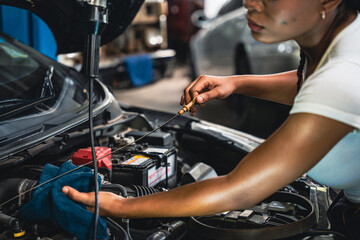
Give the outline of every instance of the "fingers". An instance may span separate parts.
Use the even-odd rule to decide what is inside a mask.
[[[92,193],[84,193],[80,192],[75,189],[68,186],[64,186],[62,189],[62,192],[75,202],[82,203],[89,206],[94,206],[94,194]]]
[[[80,192],[73,188],[68,186],[64,186],[61,191],[72,200],[78,203],[81,203],[86,205],[88,210],[94,213],[95,209],[95,196],[94,192],[88,193]],[[99,212],[100,216],[113,216],[117,215],[113,208],[114,204],[115,204],[123,199],[122,197],[112,193],[108,192],[104,192],[100,191],[99,194]]]
[[[185,103],[185,102],[184,98],[185,100],[184,93],[181,97],[180,105],[184,105]]]
[[[197,110],[198,109],[194,106],[190,108],[189,112],[191,116],[194,116]]]
[[[234,90],[236,86],[233,81],[229,81],[229,79],[225,77],[209,76],[201,75],[192,82],[189,86],[184,89],[184,92],[181,98],[180,104],[187,104],[193,100],[196,96],[196,103],[202,105],[208,101],[214,99],[223,99],[229,96]],[[190,111],[190,115],[194,115],[197,107],[193,106]]]
[[[206,91],[204,81],[206,77],[203,75],[201,75],[195,79],[189,86],[184,89],[184,92],[182,96],[181,97],[180,105],[184,105],[189,103],[190,102],[196,97],[197,97],[196,102],[197,104],[201,104],[201,106],[203,106],[204,100],[199,94],[204,91]],[[197,109],[194,105],[190,110],[189,112],[191,116],[194,116],[196,112]]]
[[[198,85],[201,85],[201,80],[204,76],[202,75],[198,77],[189,85],[189,86],[184,89],[184,92],[181,98],[181,104],[186,104],[190,102],[195,96],[199,95],[199,94],[202,89],[202,87]],[[194,87],[195,86],[197,87]],[[198,89],[200,90],[197,90]]]
[[[215,88],[208,91],[204,92],[197,96],[197,103],[202,104],[212,99],[215,99],[222,98],[222,96],[219,91],[219,89]]]

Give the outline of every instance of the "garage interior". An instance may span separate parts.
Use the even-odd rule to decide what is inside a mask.
[[[63,164],[74,165],[68,174],[86,164],[97,182],[96,160],[101,159],[99,167],[102,190],[114,193],[125,198],[134,198],[169,190],[229,173],[251,152],[261,145],[270,134],[287,118],[290,107],[244,96],[234,95],[225,100],[213,100],[198,108],[195,118],[188,115],[173,117],[182,107],[179,103],[184,90],[198,75],[266,74],[297,68],[299,60],[299,50],[291,40],[267,47],[249,38],[251,34],[244,22],[246,11],[239,0],[126,0],[127,3],[137,2],[139,11],[129,26],[118,36],[101,47],[96,44],[89,44],[87,50],[93,54],[65,51],[58,55],[54,36],[41,18],[23,9],[15,9],[5,0],[5,6],[0,5],[0,30],[9,36],[0,39],[7,59],[15,58],[13,67],[31,54],[35,55],[31,67],[41,65],[44,72],[31,87],[41,92],[40,99],[16,110],[16,106],[7,113],[0,113],[0,133],[7,131],[8,135],[0,136],[0,235],[0,239],[16,238],[14,231],[26,232],[20,227],[19,207],[27,206],[28,213],[24,221],[32,239],[86,240],[83,234],[79,234],[65,221],[51,222],[53,216],[50,209],[40,224],[31,222],[33,207],[27,204],[32,201],[32,193],[41,175],[52,162],[57,169]],[[106,218],[102,229],[105,234],[110,234],[113,240],[207,240],[230,239],[339,240],[345,239],[343,234],[330,230],[330,223],[326,216],[330,203],[339,192],[316,182],[305,174],[254,206],[201,217],[180,218],[120,219]],[[99,0],[87,2],[106,16],[104,1]],[[65,0],[77,7],[82,6],[78,0]],[[95,102],[97,114],[92,118],[92,103]],[[94,33],[98,30],[95,23],[90,20]],[[45,196],[56,202],[56,198],[46,192]],[[52,181],[62,176],[55,175],[46,180]],[[124,0],[108,0],[115,5]],[[35,116],[34,124],[26,119]],[[90,180],[84,191],[90,191]],[[52,80],[58,88],[54,92]],[[42,209],[41,204],[36,203],[36,207]],[[99,53],[91,51],[98,47]],[[10,103],[20,101],[15,98]],[[286,149],[281,149],[286,157]],[[56,169],[57,174],[64,170]]]
[[[185,87],[193,80],[190,76],[189,67],[179,62],[175,67],[171,77],[161,79],[152,84],[136,88],[124,89],[113,89],[114,96],[120,101],[124,103],[161,111],[167,111],[175,114],[181,109],[180,98]],[[235,128],[236,126],[233,119],[234,118],[232,109],[226,101],[222,100],[214,100],[204,105],[204,107],[198,106],[198,111],[195,117],[204,120],[230,127]]]

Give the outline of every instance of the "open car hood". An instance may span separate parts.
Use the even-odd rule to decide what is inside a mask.
[[[80,0],[0,0],[0,4],[12,6],[28,10],[41,18],[49,27],[53,33],[57,43],[57,54],[76,52],[83,50],[84,38],[87,30],[86,27],[86,23],[84,20],[84,1]],[[102,45],[110,42],[123,33],[130,24],[144,1],[145,0],[108,0],[109,18],[109,22],[103,34],[101,43]]]

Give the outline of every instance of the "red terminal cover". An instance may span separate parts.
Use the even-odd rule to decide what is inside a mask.
[[[96,156],[98,167],[104,167],[109,169],[112,170],[111,153],[111,148],[105,147],[95,147]],[[87,148],[79,149],[76,153],[75,152],[71,158],[73,163],[73,164],[77,166],[85,164],[91,161],[93,161],[92,157],[91,146]]]

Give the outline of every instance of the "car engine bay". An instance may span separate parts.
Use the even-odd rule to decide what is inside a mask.
[[[168,190],[180,186],[225,174],[232,170],[244,156],[263,141],[246,134],[235,137],[233,130],[189,117],[180,117],[136,143],[134,141],[150,131],[152,127],[161,125],[171,114],[142,110],[142,113],[124,112],[122,120],[111,124],[99,125],[96,129],[96,153],[102,184],[101,190],[115,193],[125,197],[138,197]],[[326,188],[304,176],[252,208],[226,212],[208,216],[184,218],[122,219],[106,218],[110,239],[257,239],[342,239],[328,229],[329,225],[325,215],[328,205],[329,193]],[[18,217],[19,209],[31,199],[33,189],[37,184],[45,165],[49,163],[58,166],[69,161],[79,166],[92,160],[91,150],[88,146],[88,133],[80,126],[76,129],[60,135],[46,146],[36,146],[43,149],[29,156],[26,162],[1,169],[0,196],[1,209],[0,218],[0,239],[75,239],[52,222],[42,223],[29,223]],[[140,110],[135,108],[128,108],[129,111]],[[99,122],[102,116],[94,121]],[[118,149],[128,144],[126,148]]]

